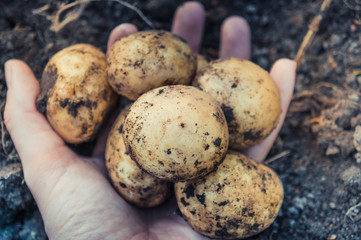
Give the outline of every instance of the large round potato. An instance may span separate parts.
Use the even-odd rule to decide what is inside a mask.
[[[95,135],[107,114],[116,101],[116,95],[107,81],[106,70],[106,59],[105,54],[98,49],[88,44],[76,44],[60,51],[53,56],[47,64],[45,68],[40,82],[41,86],[41,93],[38,98],[37,105],[39,110],[46,113],[47,118],[53,128],[66,142],[73,143],[78,143],[89,140]]]
[[[202,69],[195,79],[193,85],[197,86],[214,97],[222,108],[226,117],[229,129],[230,148],[237,150],[241,150],[254,145],[265,139],[276,126],[278,122],[281,111],[280,97],[278,89],[273,80],[267,72],[257,65],[249,61],[233,58],[215,60]]]
[[[194,87],[179,85],[167,86],[154,89],[141,96],[132,106],[124,124],[124,132],[123,136],[125,144],[132,157],[139,165],[143,169],[149,173],[159,178],[170,181],[181,181],[199,178],[204,176],[215,169],[224,159],[228,146],[228,129],[224,114],[221,109],[211,96]]]
[[[256,163],[242,154],[230,151],[227,155],[223,163],[218,167],[217,171],[210,174],[204,178],[196,181],[179,182],[175,184],[175,192],[178,205],[183,216],[194,230],[210,238],[229,239],[235,239],[246,238],[256,234],[267,228],[275,220],[283,201],[283,189],[282,184],[276,173],[265,165]]]
[[[132,160],[128,152],[125,147],[122,134],[123,134],[123,126],[125,118],[129,111],[130,106],[127,106],[120,114],[117,118],[110,132],[107,140],[105,157],[107,170],[113,185],[117,191],[124,199],[133,204],[140,207],[152,207],[162,204],[171,194],[171,183],[158,179],[143,171],[137,166],[136,162]]]
[[[169,32],[156,30],[135,33],[125,37],[114,43],[108,55],[108,81],[116,92],[132,100],[136,99],[142,94],[150,90],[161,86],[170,85],[183,84],[188,85],[192,80],[196,71],[196,58],[188,44],[184,42],[181,38]]]

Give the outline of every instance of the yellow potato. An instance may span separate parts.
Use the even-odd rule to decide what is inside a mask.
[[[196,71],[197,73],[201,71],[200,70],[204,68],[208,63],[207,59],[202,55],[198,54],[197,55],[197,71]]]
[[[156,177],[169,181],[180,181],[199,178],[204,176],[215,169],[224,159],[228,146],[228,130],[225,118],[221,109],[211,96],[194,87],[181,85],[174,85],[157,88],[146,93],[136,100],[132,106],[124,124],[124,132],[123,136],[125,144],[132,157],[142,169]]]
[[[98,49],[88,44],[76,44],[60,51],[53,56],[47,64],[45,68],[40,82],[41,86],[41,93],[38,98],[37,105],[39,110],[46,113],[47,119],[55,131],[68,143],[80,143],[92,139],[95,135],[107,114],[114,104],[117,97],[107,81],[106,72],[106,61],[105,54]]]
[[[215,60],[210,63],[197,75],[193,84],[209,94],[217,100],[223,111],[226,117],[229,129],[230,148],[237,150],[245,149],[258,143],[265,139],[276,126],[279,120],[279,116],[281,112],[281,107],[279,91],[273,80],[267,72],[257,65],[249,61],[233,58]]]
[[[128,152],[125,147],[123,139],[123,125],[125,118],[129,111],[130,106],[127,106],[121,113],[116,120],[110,132],[107,140],[105,157],[107,170],[113,185],[119,194],[127,201],[139,207],[152,207],[157,206],[164,202],[171,194],[171,183],[160,180],[143,171],[137,166],[136,162],[132,160]]]
[[[142,94],[150,90],[161,86],[181,84],[188,85],[192,80],[196,71],[196,58],[188,44],[184,42],[181,38],[169,32],[157,30],[139,32],[122,38],[114,44],[109,52],[107,60],[108,64],[108,81],[116,92],[121,95],[125,96],[131,100],[135,100]]]
[[[256,163],[242,154],[230,151],[223,162],[216,171],[199,180],[175,183],[175,192],[178,205],[183,216],[190,226],[197,232],[210,238],[223,239],[241,239],[249,237],[262,231],[268,227],[275,219],[283,202],[283,188],[282,183],[275,172],[263,164]]]

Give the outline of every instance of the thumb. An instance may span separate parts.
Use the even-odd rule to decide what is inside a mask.
[[[35,105],[37,96],[40,92],[39,84],[30,68],[23,62],[19,60],[8,60],[5,65],[5,71],[6,81],[8,88],[4,116],[5,124],[13,141],[22,162],[25,180],[36,200],[42,197],[37,194],[42,193],[46,194],[52,188],[52,184],[56,181],[56,175],[60,173],[62,169],[72,161],[76,159],[76,155],[65,146],[64,142],[53,130],[44,116],[38,112]],[[54,175],[50,178],[45,176],[50,173]],[[61,161],[58,159],[70,159],[67,161]],[[56,156],[70,156],[60,158]]]

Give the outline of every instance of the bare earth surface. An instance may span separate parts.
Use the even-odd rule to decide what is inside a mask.
[[[358,0],[334,0],[322,24],[315,39],[306,54],[303,62],[298,71],[294,97],[281,134],[268,157],[281,156],[268,163],[281,177],[285,190],[284,203],[277,219],[269,228],[251,239],[279,239],[283,240],[322,239],[352,240],[361,238],[361,72],[361,4]],[[90,43],[105,51],[108,36],[111,30],[121,22],[132,22],[141,30],[149,29],[146,23],[133,11],[115,2],[93,2],[88,5],[77,20],[56,33],[50,30],[51,22],[48,17],[55,14],[61,5],[59,0],[48,1],[42,0],[24,1],[2,0],[0,4],[0,112],[0,239],[46,239],[41,218],[34,201],[23,179],[20,160],[3,123],[3,114],[6,92],[3,64],[10,58],[19,58],[29,63],[38,78],[40,77],[45,64],[54,53],[69,45],[82,42]],[[252,29],[252,60],[268,70],[275,60],[282,57],[294,58],[311,20],[318,12],[322,2],[321,0],[233,1],[209,0],[203,2],[207,15],[205,33],[201,52],[211,58],[216,58],[219,41],[219,30],[222,22],[226,17],[237,14],[243,16],[249,21]],[[152,0],[139,1],[135,4],[152,22],[159,29],[170,30],[172,17],[175,10],[183,1]],[[88,155],[94,143],[88,143],[73,147],[75,151]],[[43,11],[35,11],[43,6]]]

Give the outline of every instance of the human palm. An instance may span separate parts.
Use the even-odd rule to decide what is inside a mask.
[[[39,85],[32,72],[26,64],[17,60],[9,60],[5,66],[6,79],[8,87],[7,100],[5,112],[5,123],[22,161],[25,180],[37,203],[44,221],[46,232],[50,239],[164,239],[206,239],[193,231],[181,217],[175,213],[177,208],[174,197],[162,206],[154,209],[142,209],[132,206],[121,198],[115,191],[107,179],[103,159],[107,131],[101,133],[94,151],[93,157],[89,158],[79,156],[70,150],[53,130],[44,116],[37,111],[35,104],[36,98],[40,91]],[[289,60],[278,60],[272,68],[271,73],[281,93],[283,112],[278,126],[267,139],[260,144],[244,152],[256,161],[260,162],[264,159],[276,137],[282,124],[292,95],[295,73],[295,63]],[[250,54],[250,31],[246,22],[241,17],[230,17],[223,23],[221,35],[220,58],[230,57],[249,58]],[[176,13],[173,24],[172,31],[186,39],[194,51],[198,51],[202,37],[205,13],[202,6],[198,3],[190,2],[179,7]],[[130,24],[122,24],[113,30],[108,40],[108,49],[115,41],[124,36],[137,31],[136,27]]]

